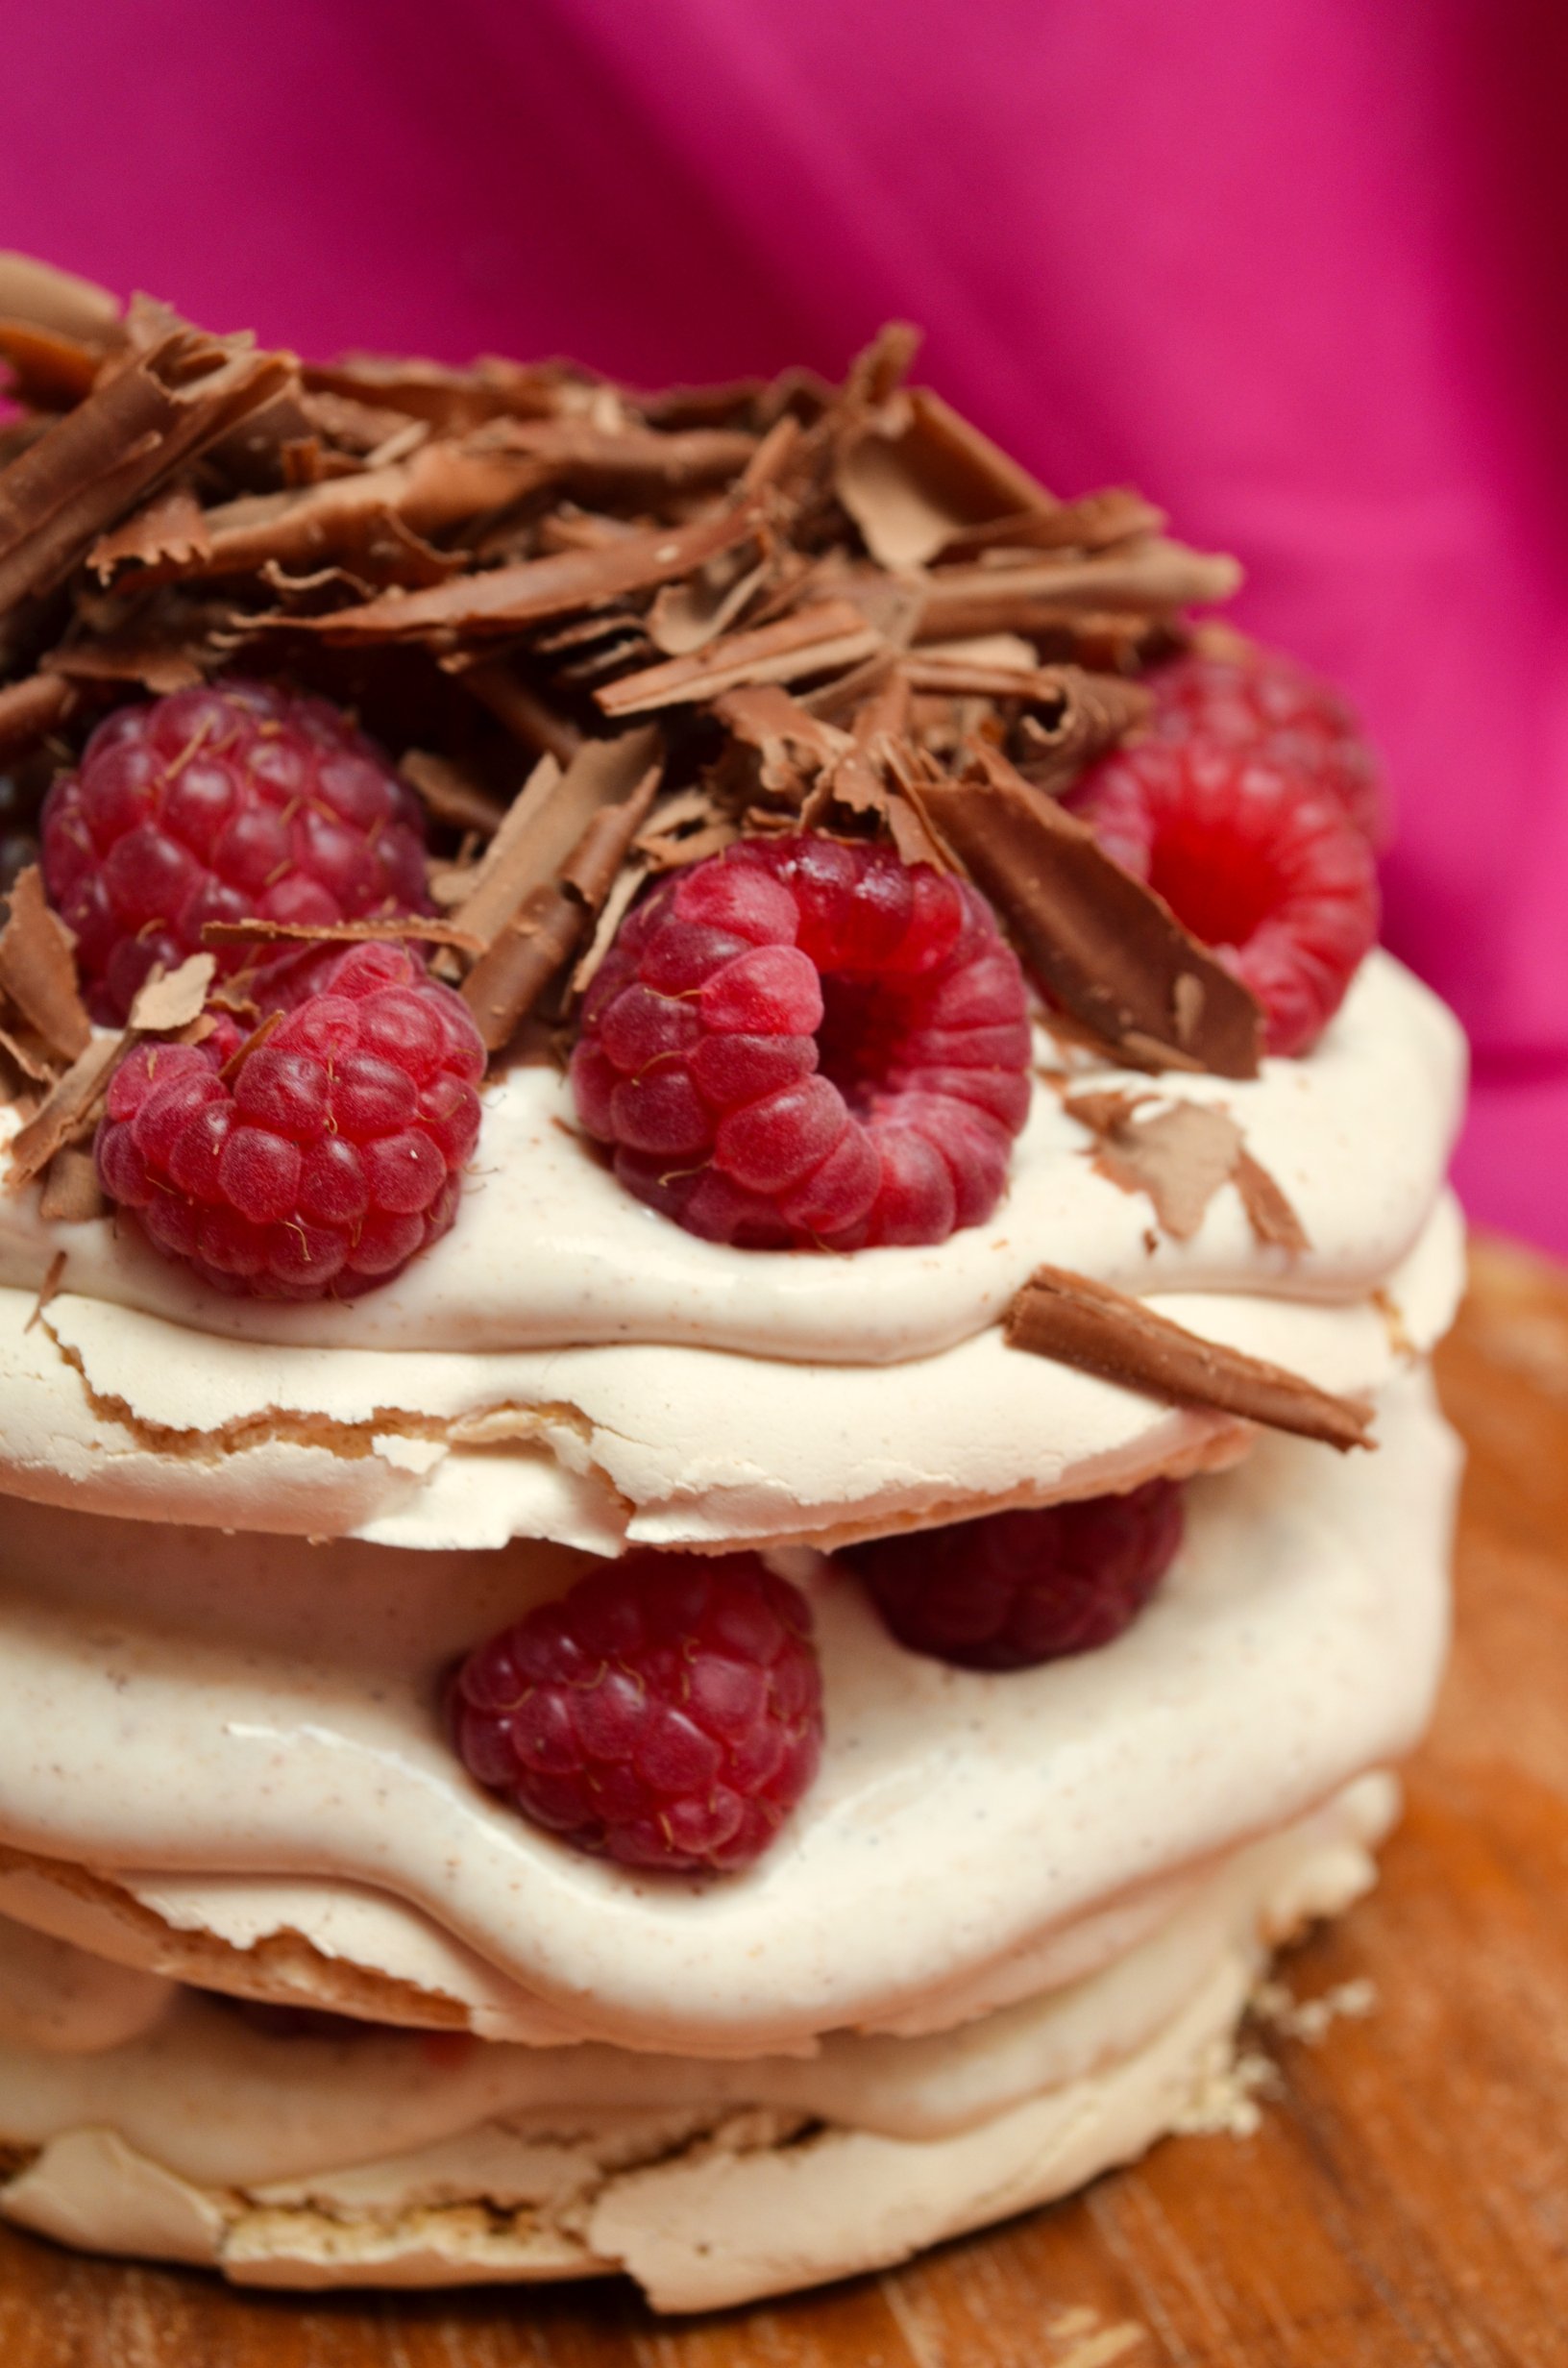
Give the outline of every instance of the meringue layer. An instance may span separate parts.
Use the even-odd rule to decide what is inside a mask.
[[[1172,1911],[1178,1890],[1218,1856],[1310,1813],[1360,1772],[1401,1755],[1425,1723],[1446,1642],[1448,1538],[1458,1457],[1422,1373],[1408,1373],[1382,1394],[1377,1453],[1335,1460],[1321,1447],[1271,1437],[1237,1469],[1191,1484],[1188,1544],[1152,1606],[1106,1650],[1000,1678],[959,1671],[894,1646],[852,1583],[825,1570],[817,1587],[829,1736],[821,1780],[766,1860],[722,1887],[643,1877],[583,1859],[525,1824],[465,1779],[441,1732],[440,1678],[453,1657],[565,1583],[579,1564],[558,1547],[422,1556],[123,1525],[16,1504],[8,1529],[0,1616],[0,1842],[108,1877],[164,1924],[248,1948],[287,1934],[365,1964],[349,1937],[364,1906],[377,1936],[369,1970],[420,1986],[444,1942],[443,2016],[471,1982],[473,2019],[487,2035],[722,2057],[800,2049],[833,2030],[938,2031],[1096,1968]],[[0,1910],[44,1923],[37,1876],[0,1879]]]

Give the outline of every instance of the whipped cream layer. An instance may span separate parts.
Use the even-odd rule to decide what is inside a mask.
[[[1237,1456],[1249,1427],[1213,1412],[1176,1408],[1008,1346],[996,1326],[901,1367],[801,1363],[657,1343],[492,1353],[300,1347],[199,1336],[148,1313],[65,1292],[39,1310],[31,1293],[0,1290],[0,1486],[25,1496],[137,1519],[367,1540],[426,1549],[499,1547],[513,1536],[548,1539],[607,1554],[635,1542],[696,1549],[810,1541],[825,1544],[992,1509],[1133,1486],[1151,1473],[1213,1468]],[[1339,1304],[1214,1292],[1153,1294],[1149,1305],[1206,1337],[1289,1368],[1330,1390],[1375,1393],[1409,1352],[1428,1349],[1450,1323],[1463,1277],[1462,1220],[1446,1197],[1377,1296]]]
[[[818,1591],[829,1735],[821,1778],[772,1854],[723,1887],[647,1878],[581,1858],[527,1826],[467,1781],[440,1731],[439,1681],[452,1657],[564,1583],[577,1565],[559,1548],[407,1558],[348,1544],[284,1554],[267,1540],[159,1534],[17,1505],[8,1525],[0,1610],[0,1841],[105,1873],[167,1920],[231,1936],[253,1881],[273,1932],[315,1939],[322,1901],[377,1894],[387,1933],[405,1911],[416,1958],[433,1925],[516,1989],[519,2035],[723,2056],[798,2047],[836,2028],[935,2030],[1041,1988],[1041,1953],[1161,1884],[1310,1812],[1356,1775],[1407,1749],[1426,1718],[1447,1635],[1446,1563],[1457,1452],[1418,1373],[1384,1393],[1378,1453],[1336,1460],[1317,1446],[1270,1438],[1236,1471],[1192,1485],[1188,1546],[1154,1603],[1114,1646],[999,1679],[956,1670],[894,1647],[851,1582],[833,1576]],[[37,1909],[5,1887],[0,1908],[37,1923]]]
[[[1386,1775],[1365,1776],[1304,1820],[1222,1857],[1153,1930],[1097,1970],[938,2035],[916,2038],[836,2035],[806,2059],[783,2055],[727,2061],[636,2052],[590,2042],[554,2048],[483,2043],[376,2029],[346,2035],[275,2035],[196,1990],[117,1967],[0,1917],[0,2142],[38,2146],[86,2120],[105,2118],[134,2146],[200,2184],[247,2185],[304,2178],[445,2144],[495,2120],[760,2105],[910,2140],[947,2137],[1131,2054],[1174,2015],[1233,1951],[1253,1961],[1313,1915],[1335,1912],[1375,1880],[1370,1851],[1398,1813],[1398,1787]],[[40,2012],[37,1979],[45,1951],[61,1981],[55,2013]]]
[[[1221,1189],[1190,1242],[1152,1236],[1149,1201],[1113,1186],[1091,1167],[1091,1139],[1042,1081],[1012,1162],[1009,1191],[994,1218],[930,1249],[871,1249],[847,1257],[736,1250],[694,1239],[625,1194],[576,1130],[569,1090],[552,1069],[519,1067],[487,1088],[482,1132],[454,1231],[395,1281],[355,1302],[283,1306],[220,1295],[151,1251],[130,1226],[48,1224],[39,1214],[37,1189],[0,1196],[0,1285],[36,1292],[64,1251],[64,1287],[75,1295],[157,1314],[195,1333],[301,1347],[498,1352],[617,1342],[694,1345],[807,1363],[888,1364],[928,1357],[998,1322],[1017,1288],[1042,1259],[1136,1292],[1262,1291],[1332,1298],[1356,1296],[1378,1285],[1417,1241],[1436,1196],[1462,1109],[1464,1043],[1453,1016],[1388,955],[1373,953],[1310,1059],[1267,1061],[1255,1082],[1166,1075],[1159,1093],[1226,1108],[1299,1214],[1311,1246],[1296,1256],[1256,1241],[1234,1185]],[[1148,1076],[1094,1069],[1094,1086],[1150,1092]],[[1042,1034],[1041,1064],[1060,1063],[1061,1051]],[[0,1151],[17,1121],[0,1112]]]

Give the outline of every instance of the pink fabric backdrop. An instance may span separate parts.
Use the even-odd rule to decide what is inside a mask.
[[[1387,867],[1388,938],[1462,1011],[1478,1049],[1478,1095],[1459,1176],[1474,1212],[1568,1252],[1568,481],[1562,428],[1568,208],[1560,129],[1568,15],[1537,0],[261,0],[226,12],[190,0],[59,0],[12,20],[0,101],[0,237],[123,287],[146,285],[203,318],[320,353],[355,342],[435,353],[569,351],[638,380],[724,375],[801,358],[832,370],[889,313],[928,326],[924,374],[1065,492],[1130,479],[1170,506],[1186,533],[1246,556],[1245,620],[1340,678],[1361,702],[1395,783],[1403,837]]]

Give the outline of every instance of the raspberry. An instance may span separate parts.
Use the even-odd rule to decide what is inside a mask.
[[[356,1295],[389,1279],[453,1221],[462,1169],[478,1138],[484,1049],[461,999],[429,978],[404,948],[373,943],[313,964],[293,1005],[226,1078],[220,1072],[246,1042],[227,1016],[204,1043],[139,1045],[114,1072],[96,1145],[99,1176],[110,1197],[135,1217],[152,1245],[227,1293],[288,1299]]]
[[[84,991],[94,1017],[110,1024],[124,1022],[136,991],[157,963],[170,969],[201,948],[204,923],[255,917],[317,925],[381,914],[429,911],[419,802],[371,744],[324,700],[291,696],[270,685],[234,680],[183,691],[111,715],[89,739],[78,771],[55,780],[41,814],[42,866],[49,898],[75,933]],[[251,950],[236,947],[219,953],[220,974],[241,968]]]
[[[1147,739],[1115,753],[1091,770],[1074,791],[1073,804],[1115,860],[1155,888],[1178,916],[1257,995],[1265,1015],[1267,1050],[1282,1056],[1308,1052],[1340,1003],[1359,963],[1376,941],[1379,908],[1376,874],[1368,843],[1337,800],[1314,788],[1307,777],[1243,749],[1195,739],[1175,745]]]
[[[895,1536],[845,1549],[838,1557],[864,1580],[892,1634],[910,1649],[976,1670],[1008,1671],[1104,1646],[1129,1627],[1176,1556],[1183,1531],[1182,1492],[1174,1482],[1157,1479],[1127,1494],[1100,1496],[1041,1509],[1003,1512],[923,1533]]]
[[[571,1071],[578,1113],[588,1132],[616,1148],[616,1172],[628,1190],[694,1234],[757,1248],[937,1243],[990,1217],[1003,1192],[1011,1145],[1029,1104],[1030,1036],[1022,974],[985,902],[968,883],[903,863],[889,850],[816,837],[743,841],[666,881],[628,915],[588,995]]]
[[[1292,658],[1238,640],[1224,657],[1193,651],[1156,670],[1147,679],[1157,703],[1150,728],[1158,738],[1178,742],[1199,739],[1248,748],[1311,777],[1315,786],[1333,794],[1372,842],[1382,836],[1380,787],[1374,756],[1347,702]]]
[[[822,1739],[821,1688],[808,1604],[795,1588],[772,1575],[753,1552],[734,1552],[709,1559],[644,1551],[591,1575],[469,1655],[456,1677],[452,1703],[455,1746],[473,1777],[508,1796],[524,1815],[581,1849],[633,1865],[674,1871],[732,1871],[757,1859],[814,1781]]]

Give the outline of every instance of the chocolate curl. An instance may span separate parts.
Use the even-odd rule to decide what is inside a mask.
[[[8,757],[26,751],[69,717],[77,695],[72,685],[61,674],[48,669],[0,689],[0,757]]]
[[[1164,617],[1190,605],[1222,603],[1237,590],[1242,578],[1238,563],[1228,555],[1200,554],[1180,543],[1154,536],[1098,554],[1066,553],[1057,559],[939,569],[928,578],[917,639],[939,640],[1006,629],[1027,632],[1066,610],[1125,610]]]
[[[269,622],[348,646],[467,634],[506,633],[675,580],[756,533],[761,515],[756,505],[745,502],[716,510],[685,527],[638,530],[598,548],[568,551],[471,575],[421,591],[388,593],[369,603],[318,617],[275,618]]]
[[[85,1051],[90,1040],[90,1023],[79,993],[70,933],[45,901],[41,875],[36,864],[21,871],[11,891],[9,916],[0,934],[0,996],[17,1013],[52,1056],[68,1065]]]
[[[212,339],[173,320],[140,351],[117,358],[100,375],[88,395],[0,472],[0,612],[59,583],[100,535],[168,481],[175,472],[274,399],[294,378],[293,357],[258,352],[248,338]]]
[[[848,667],[879,652],[883,637],[848,601],[833,601],[803,608],[773,624],[718,639],[700,652],[625,677],[594,693],[605,714],[616,717],[713,699],[745,685],[775,684]]]
[[[1258,1074],[1262,1017],[1256,999],[1186,929],[1157,893],[1114,863],[1085,826],[1030,784],[993,748],[972,742],[960,779],[905,784],[925,822],[950,847],[980,888],[1001,911],[1030,967],[1058,1002],[1130,1067],[1205,1069],[1238,1080]]]
[[[838,459],[835,481],[840,500],[859,527],[868,548],[879,563],[893,570],[924,564],[968,529],[1018,513],[1047,517],[1060,506],[1021,466],[931,391],[918,387],[895,392],[863,432],[847,441]]]
[[[663,767],[658,730],[648,726],[611,742],[587,742],[564,772],[550,758],[543,760],[493,843],[455,922],[485,947],[460,989],[489,1050],[501,1050],[583,940],[650,811]]]
[[[1014,1297],[1004,1327],[1008,1345],[1057,1361],[1118,1386],[1177,1405],[1206,1407],[1332,1445],[1339,1451],[1370,1445],[1371,1408],[1358,1401],[1336,1395],[1278,1366],[1204,1339],[1129,1295],[1085,1276],[1048,1266],[1039,1268]]]

